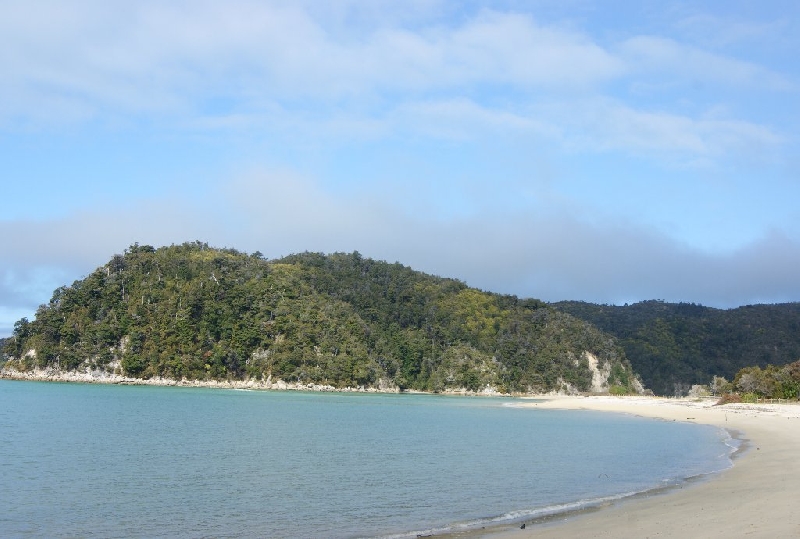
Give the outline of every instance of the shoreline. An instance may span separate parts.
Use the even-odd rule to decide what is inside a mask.
[[[0,379],[21,381],[118,385],[199,388],[248,390],[259,391],[303,391],[345,393],[414,394],[490,397],[513,397],[518,398],[522,396],[503,393],[490,386],[479,391],[452,388],[436,393],[410,389],[401,389],[393,384],[378,379],[378,386],[336,387],[332,385],[302,382],[287,382],[281,379],[263,379],[221,380],[177,379],[160,377],[144,378],[135,378],[104,370],[94,369],[63,371],[51,368],[21,371],[3,366],[0,370]]]
[[[702,537],[712,539],[728,539],[732,537],[800,537],[800,513],[795,508],[800,492],[800,404],[754,404],[734,403],[716,406],[716,399],[669,398],[634,396],[621,397],[611,396],[516,395],[515,407],[623,413],[663,420],[708,424],[728,431],[731,437],[740,441],[738,449],[729,454],[734,466],[721,471],[686,479],[680,483],[547,515],[489,525],[481,529],[455,530],[434,535],[441,537],[513,539],[577,537],[587,538]],[[31,381],[196,387],[235,389],[398,393],[389,388],[336,388],[311,384],[287,384],[281,381],[204,381],[160,379],[143,380],[113,375],[98,377],[96,372],[21,372],[2,369],[0,378]],[[478,397],[486,393],[471,393]]]
[[[728,539],[732,537],[800,537],[800,513],[795,509],[800,492],[800,404],[730,404],[715,406],[712,400],[595,396],[582,397],[546,396],[518,406],[531,408],[598,411],[630,414],[669,421],[682,421],[712,425],[726,430],[741,442],[739,448],[731,454],[732,467],[709,475],[689,478],[682,484],[646,492],[599,505],[524,521],[525,528],[521,529],[522,522],[509,523],[466,532],[445,534],[450,537],[513,539],[574,537],[579,538],[623,538],[638,539],[648,537],[700,537],[712,539]]]

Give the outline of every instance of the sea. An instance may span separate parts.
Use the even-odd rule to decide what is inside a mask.
[[[561,411],[519,407],[520,399],[409,394],[364,394],[54,383],[0,380],[0,537],[101,538],[159,537],[180,538],[400,538],[457,532],[567,512],[671,486],[730,467],[733,444],[728,432],[709,426],[590,411]]]

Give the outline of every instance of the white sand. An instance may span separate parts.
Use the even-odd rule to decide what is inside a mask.
[[[511,528],[480,531],[470,535],[498,538],[612,538],[616,539],[673,538],[800,538],[800,404],[776,404],[712,406],[713,401],[702,401],[633,397],[548,397],[545,402],[532,402],[526,406],[554,409],[586,409],[630,413],[642,416],[709,424],[737,431],[746,442],[746,448],[734,461],[733,467],[708,479],[656,494],[621,501],[603,508],[544,523],[528,523],[523,531],[518,524]]]

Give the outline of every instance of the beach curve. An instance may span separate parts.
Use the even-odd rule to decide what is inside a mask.
[[[715,406],[713,400],[597,396],[583,397],[547,396],[520,405],[539,409],[590,410],[625,413],[671,421],[685,421],[712,425],[740,433],[747,444],[732,467],[706,480],[627,499],[595,509],[536,522],[526,522],[523,530],[521,524],[474,531],[460,536],[502,539],[561,538],[626,539],[686,537],[716,539],[739,537],[757,538],[800,537],[800,511],[796,508],[800,495],[800,404],[730,404]]]

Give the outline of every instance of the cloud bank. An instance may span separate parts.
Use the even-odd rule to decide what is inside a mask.
[[[800,266],[800,244],[777,231],[732,252],[714,255],[684,246],[656,230],[647,230],[612,218],[594,223],[561,209],[538,215],[521,212],[498,213],[486,208],[460,218],[443,221],[424,215],[413,215],[389,202],[368,197],[334,195],[315,182],[296,174],[254,172],[223,185],[209,199],[216,203],[203,207],[182,207],[179,201],[143,201],[122,210],[81,212],[50,223],[0,223],[0,250],[16,264],[6,266],[0,294],[4,305],[20,305],[1,314],[27,316],[32,296],[44,301],[54,288],[88,274],[133,243],[163,245],[199,239],[220,247],[232,247],[249,252],[260,251],[271,259],[300,251],[339,252],[359,251],[365,256],[404,264],[429,273],[458,278],[480,289],[553,301],[573,299],[616,304],[648,298],[692,302],[721,307],[762,302],[783,302],[800,298],[800,286],[794,270]]]

